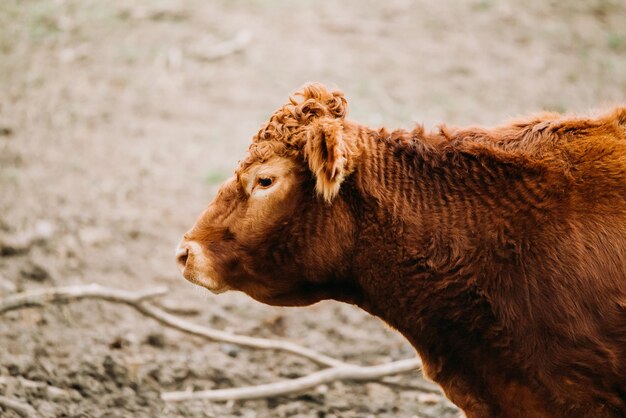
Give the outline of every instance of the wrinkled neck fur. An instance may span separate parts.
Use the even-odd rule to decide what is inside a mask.
[[[420,128],[410,131],[376,131],[365,128],[352,128],[356,134],[359,157],[350,184],[358,198],[356,213],[359,225],[355,257],[362,269],[354,274],[359,281],[368,304],[393,301],[384,306],[363,306],[398,327],[403,325],[392,317],[402,317],[403,304],[410,299],[407,309],[434,292],[433,283],[445,283],[445,287],[460,292],[468,289],[480,293],[489,287],[488,278],[498,277],[499,269],[514,264],[526,242],[526,230],[537,229],[553,201],[541,187],[543,173],[516,163],[515,158],[501,159],[495,153],[470,151],[467,143],[460,140],[450,140],[443,135],[427,134]],[[484,276],[485,283],[469,282],[462,270],[468,266],[479,270],[485,259],[491,259],[490,270],[471,275],[472,280]],[[358,243],[368,243],[360,248]]]
[[[413,249],[421,247],[423,257],[438,258],[428,249],[445,248],[449,254],[442,262],[449,264],[477,245],[497,247],[506,237],[523,235],[527,223],[534,225],[541,222],[541,215],[555,206],[555,196],[542,186],[550,172],[534,163],[521,151],[501,152],[494,143],[481,148],[474,146],[479,142],[472,138],[449,139],[442,134],[425,134],[423,128],[419,127],[412,131],[394,131],[359,129],[357,137],[358,157],[353,176],[353,185],[361,199],[363,212],[395,230],[397,246],[403,242]],[[528,221],[511,222],[512,217],[525,215]],[[410,257],[417,254],[403,254]]]
[[[381,236],[389,236],[392,242],[387,243],[395,248],[394,261],[419,258],[431,261],[431,267],[449,264],[455,259],[461,257],[461,248],[465,249],[471,236],[475,234],[476,219],[472,216],[480,204],[472,194],[472,190],[483,186],[477,182],[472,183],[462,172],[476,170],[481,163],[477,161],[464,160],[453,148],[446,149],[439,138],[426,138],[420,128],[411,132],[399,130],[390,133],[384,130],[361,130],[358,137],[359,159],[355,169],[354,184],[361,199],[362,213],[375,220],[377,225],[382,225]],[[435,253],[436,249],[446,248],[447,255]]]

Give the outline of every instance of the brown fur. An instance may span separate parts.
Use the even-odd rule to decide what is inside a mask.
[[[226,183],[182,243],[199,243],[203,263],[182,259],[187,278],[208,277],[220,286],[243,291],[261,302],[278,305],[305,305],[329,298],[355,304],[378,316],[405,335],[422,357],[426,372],[469,417],[626,417],[626,107],[601,117],[587,118],[546,114],[494,128],[441,129],[437,132],[373,130],[345,119],[347,105],[344,96],[315,83],[305,87],[274,115],[253,140],[248,157],[241,163],[234,180]],[[258,178],[271,177],[275,184],[265,191]]]

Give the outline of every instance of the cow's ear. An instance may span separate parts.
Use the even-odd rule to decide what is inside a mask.
[[[338,193],[342,182],[349,173],[351,165],[351,153],[350,148],[344,138],[342,120],[330,117],[323,117],[313,121],[308,127],[306,142],[304,148],[304,155],[311,171],[316,179],[316,190],[329,204]]]

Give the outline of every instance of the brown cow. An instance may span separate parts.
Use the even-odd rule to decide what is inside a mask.
[[[426,375],[441,385],[447,396],[471,417],[626,417],[626,106],[598,118],[575,118],[548,113],[495,128],[442,129],[428,134],[420,127],[410,131],[373,130],[346,119],[347,104],[343,94],[312,83],[297,93],[261,128],[232,179],[223,184],[216,197],[182,241],[176,257],[185,278],[216,293],[231,289],[243,291],[258,301],[273,305],[308,305],[327,298],[355,304],[397,328],[414,346],[423,360]]]

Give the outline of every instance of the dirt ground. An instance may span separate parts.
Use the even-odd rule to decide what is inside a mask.
[[[372,364],[413,356],[411,346],[381,322],[350,306],[327,301],[306,309],[269,308],[236,293],[213,296],[183,281],[174,265],[173,252],[180,237],[212,197],[219,183],[229,176],[261,123],[303,82],[316,80],[340,87],[348,96],[351,118],[375,126],[410,127],[416,122],[435,125],[494,124],[514,116],[542,110],[581,111],[626,102],[626,4],[622,0],[524,1],[466,0],[415,1],[191,0],[145,0],[1,0],[0,5],[0,297],[19,291],[62,285],[96,283],[135,291],[165,285],[171,290],[159,303],[186,313],[186,318],[197,323],[248,335],[286,339],[357,364]],[[0,394],[31,404],[42,417],[456,417],[455,408],[414,388],[423,380],[418,372],[371,383],[337,382],[297,395],[257,401],[165,404],[158,398],[161,391],[237,387],[296,377],[318,369],[315,365],[298,357],[210,342],[169,329],[123,305],[88,300],[67,304],[13,311],[0,318]],[[223,41],[251,39],[240,51],[219,56]],[[23,386],[19,377],[65,389],[61,394]],[[0,408],[0,417],[18,417],[14,411]]]

